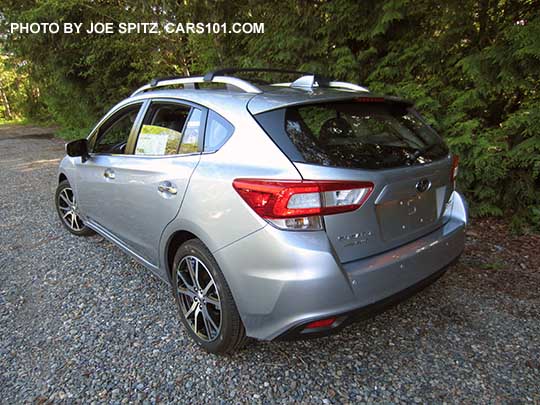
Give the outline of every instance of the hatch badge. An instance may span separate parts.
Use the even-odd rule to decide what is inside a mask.
[[[430,189],[431,185],[431,183],[427,178],[423,178],[416,183],[416,188],[419,193],[422,193]]]

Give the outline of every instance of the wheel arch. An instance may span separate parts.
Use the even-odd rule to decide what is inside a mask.
[[[63,172],[59,173],[58,179],[58,183],[60,183],[65,180],[68,180],[67,176],[63,173],[61,173]]]
[[[171,279],[172,270],[174,259],[176,252],[181,245],[187,241],[193,239],[200,239],[193,233],[186,230],[177,230],[170,235],[165,246],[165,256],[164,261],[166,273],[170,283]]]
[[[180,245],[188,240],[196,238],[202,242],[208,249],[212,253],[220,247],[215,244],[214,241],[204,229],[192,220],[177,218],[169,223],[163,232],[161,238],[159,250],[160,254],[159,267],[163,271],[170,283],[171,277],[172,263],[177,250]]]

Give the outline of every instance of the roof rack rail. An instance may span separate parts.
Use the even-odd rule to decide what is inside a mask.
[[[139,94],[145,91],[160,87],[175,85],[183,85],[186,87],[197,88],[196,84],[203,83],[217,83],[226,84],[228,88],[231,87],[237,88],[247,93],[257,94],[264,93],[261,89],[249,81],[229,75],[237,73],[248,72],[262,72],[275,73],[296,74],[303,75],[291,83],[274,83],[273,86],[280,86],[304,89],[312,89],[316,87],[323,88],[337,88],[346,89],[354,91],[369,92],[367,88],[351,83],[331,80],[318,74],[309,72],[283,69],[269,68],[225,68],[208,72],[203,76],[172,76],[153,79],[150,83],[141,87],[132,93],[131,97]]]
[[[148,84],[141,87],[131,94],[131,97],[152,89],[159,87],[162,87],[174,85],[190,85],[194,87],[196,84],[203,83],[218,83],[237,88],[247,93],[259,94],[263,92],[263,91],[251,83],[248,82],[239,78],[228,76],[214,76],[210,79],[206,79],[206,76],[189,76],[187,77],[175,76],[169,77],[155,78]]]
[[[334,81],[330,81],[328,87],[333,88],[339,88],[363,92],[369,92],[369,89],[365,87],[352,83],[348,82]]]
[[[343,83],[341,82],[333,82],[329,79],[319,74],[311,72],[294,70],[273,68],[225,68],[214,71],[211,71],[205,74],[205,79],[210,80],[216,75],[226,75],[245,72],[253,72],[258,73],[262,72],[292,74],[302,75],[300,78],[291,83],[287,83],[287,86],[294,87],[312,87],[317,84],[320,87],[331,87],[329,83]],[[312,77],[312,80],[307,79]]]
[[[237,73],[250,73],[248,72],[257,73],[265,73],[263,72],[272,73],[297,74],[300,75],[313,75],[314,73],[310,72],[293,70],[273,68],[225,68],[212,71],[205,73],[205,80],[212,80],[215,76],[220,75],[229,75]]]
[[[211,80],[216,75],[227,75],[245,72],[253,72],[258,73],[262,72],[292,74],[303,75],[292,83],[275,83],[274,86],[283,86],[297,88],[311,88],[315,87],[332,88],[341,88],[355,91],[368,92],[369,90],[362,86],[352,83],[332,80],[316,73],[303,71],[273,68],[225,68],[209,72],[204,75],[206,80]]]
[[[276,86],[282,86],[295,88],[312,89],[315,87],[326,88],[339,88],[357,91],[366,92],[370,91],[366,88],[359,85],[347,82],[329,80],[325,78],[313,74],[309,74],[301,77],[291,83],[283,83],[273,84]]]

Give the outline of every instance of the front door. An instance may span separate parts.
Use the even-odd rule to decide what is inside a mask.
[[[142,119],[142,112],[143,102],[137,102],[121,108],[105,119],[101,125],[94,131],[89,140],[90,158],[84,162],[77,160],[77,190],[80,212],[86,221],[96,223],[118,237],[122,236],[119,231],[123,226],[125,212],[118,184],[125,180],[125,176],[119,173],[118,169],[128,157],[130,150],[129,142],[131,134],[135,132],[137,127]]]

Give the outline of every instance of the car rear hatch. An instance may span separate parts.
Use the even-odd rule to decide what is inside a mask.
[[[377,254],[417,239],[441,226],[444,222],[444,213],[453,189],[453,173],[454,161],[442,139],[424,121],[410,104],[397,99],[367,96],[351,98],[346,100],[299,103],[253,115],[274,141],[291,160],[305,180],[328,180],[369,182],[373,184],[372,192],[360,207],[352,211],[323,216],[327,234],[341,262],[348,262]]]

